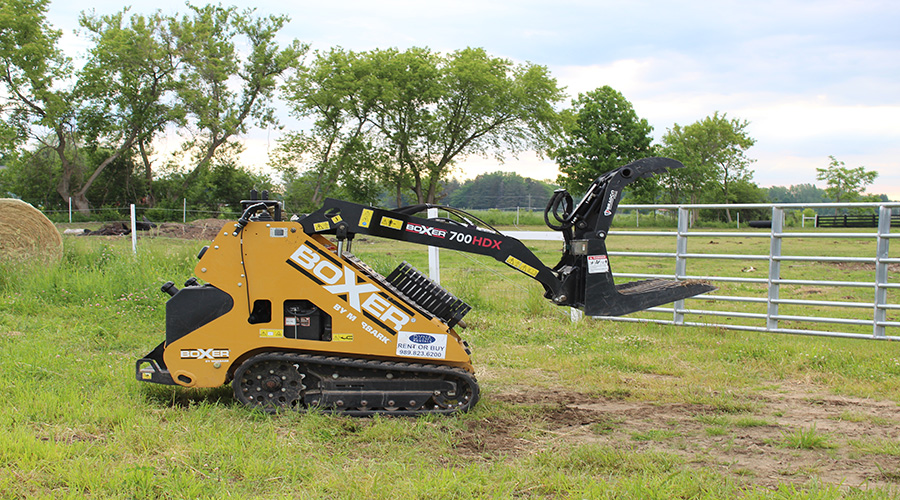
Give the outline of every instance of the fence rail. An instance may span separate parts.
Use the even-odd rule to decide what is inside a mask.
[[[844,214],[844,215],[823,216],[818,214],[815,218],[815,227],[877,227],[879,216],[875,214],[857,215]],[[900,215],[893,215],[891,218],[891,223],[896,226],[900,225]]]

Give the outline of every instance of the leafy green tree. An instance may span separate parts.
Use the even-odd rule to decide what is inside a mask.
[[[767,189],[761,188],[750,180],[746,179],[741,179],[733,182],[730,188],[731,195],[736,203],[749,204],[763,204],[769,202]],[[771,211],[767,209],[740,209],[740,220],[745,221],[767,219],[771,218]],[[730,224],[734,222],[728,218],[728,213],[721,210],[710,210],[700,214],[704,220],[715,220],[729,223]]]
[[[126,21],[127,8],[120,12],[105,16],[81,14],[80,23],[94,44],[88,51],[89,59],[79,73],[77,92],[83,100],[79,110],[79,129],[86,142],[93,146],[93,151],[109,151],[108,157],[97,159],[93,172],[85,181],[74,197],[84,206],[87,202],[87,192],[105,169],[112,163],[122,159],[127,165],[133,160],[130,156],[132,151],[139,151],[143,165],[147,204],[152,206],[154,202],[152,187],[153,174],[148,151],[155,136],[163,131],[167,124],[180,121],[183,115],[177,104],[172,102],[178,65],[168,20],[158,12],[149,16],[134,14]],[[109,192],[110,186],[105,186],[102,191]]]
[[[238,12],[236,8],[208,5],[201,7],[190,5],[191,13],[171,22],[171,28],[181,66],[177,90],[179,102],[185,112],[192,132],[185,144],[185,150],[192,153],[192,161],[195,166],[184,179],[183,192],[198,174],[209,168],[211,161],[219,148],[237,136],[246,132],[251,124],[264,128],[277,123],[271,102],[276,88],[276,79],[289,68],[297,66],[308,47],[295,40],[287,47],[281,48],[276,41],[277,34],[288,20],[286,16],[253,17],[254,9]],[[239,40],[247,45],[246,50],[237,50]]]
[[[162,16],[158,15],[148,17],[135,15],[126,24],[125,11],[109,16],[82,15],[81,22],[93,44],[88,51],[85,65],[77,73],[58,47],[60,33],[49,26],[45,17],[47,2],[39,0],[11,0],[0,5],[0,32],[13,34],[0,42],[0,58],[5,66],[2,78],[9,98],[2,109],[7,127],[15,128],[21,140],[32,140],[41,147],[54,151],[60,159],[56,190],[64,201],[71,197],[75,206],[83,212],[89,209],[88,192],[106,167],[124,155],[137,143],[148,144],[152,138],[170,119],[167,107],[160,102],[169,88],[174,66]],[[86,162],[81,150],[88,145],[96,162]],[[95,158],[98,151],[109,152],[106,158]]]
[[[0,173],[0,197],[12,196],[20,198],[38,206],[49,209],[56,208],[63,208],[62,200],[56,190],[60,172],[60,162],[59,157],[54,150],[41,146],[34,150],[25,151],[15,157],[7,157],[5,167]]]
[[[264,190],[269,190],[271,199],[276,197],[276,187],[268,175],[251,172],[241,167],[237,160],[241,149],[237,143],[230,143],[223,146],[211,161],[209,168],[200,172],[193,172],[181,165],[169,163],[155,183],[162,196],[156,207],[170,209],[182,209],[182,198],[178,198],[178,193],[183,193],[183,197],[187,200],[188,208],[192,210],[204,210],[212,212],[230,211],[234,214],[240,213],[240,201],[248,198],[251,189],[256,189],[260,193]],[[193,176],[194,180],[188,184],[188,191],[182,191],[187,176]]]
[[[817,168],[817,180],[826,181],[825,195],[832,201],[836,203],[843,203],[863,201],[877,201],[877,197],[865,195],[866,186],[871,185],[878,176],[878,171],[868,171],[862,166],[854,168],[845,167],[845,162],[837,160],[834,156],[830,156],[829,168]]]
[[[302,190],[307,198],[297,205],[303,210],[311,210],[319,207],[326,196],[339,191],[342,198],[363,203],[372,203],[381,190],[379,186],[387,160],[385,152],[374,143],[373,125],[369,123],[370,113],[364,100],[353,98],[361,91],[359,82],[367,77],[356,63],[356,56],[338,48],[325,53],[319,53],[310,67],[300,67],[286,79],[282,94],[289,104],[291,114],[300,119],[311,118],[315,121],[310,131],[289,132],[279,139],[279,145],[272,156],[272,160],[287,182],[289,191]],[[299,178],[308,186],[298,183]]]
[[[74,74],[71,62],[57,46],[61,32],[52,28],[45,17],[49,0],[6,0],[0,3],[0,79],[4,86],[0,111],[5,122],[4,135],[12,136],[13,131],[18,143],[33,141],[56,154],[61,162],[61,174],[58,178],[56,191],[66,201],[71,195],[70,183],[79,170],[79,163],[71,156],[77,153],[75,134],[75,119],[76,109],[72,86],[69,82]]]
[[[562,92],[544,67],[531,64],[516,65],[507,60],[487,55],[483,49],[470,48],[443,55],[419,47],[403,51],[393,49],[343,54],[348,64],[332,65],[335,73],[327,83],[336,91],[323,94],[343,96],[342,111],[351,115],[351,123],[362,121],[378,134],[366,142],[366,147],[379,147],[390,159],[389,168],[383,169],[382,176],[396,188],[397,199],[402,198],[401,190],[409,186],[420,203],[433,203],[439,195],[440,186],[455,162],[472,155],[493,155],[501,161],[504,154],[549,147],[559,129],[559,117],[552,106],[562,98]],[[306,98],[302,95],[296,97],[286,96],[291,102]],[[319,54],[320,59],[334,54]]]
[[[391,161],[384,173],[385,179],[394,187],[397,206],[403,204],[403,188],[411,187],[419,204],[425,202],[423,195],[423,178],[427,173],[429,165],[436,165],[429,153],[431,149],[440,149],[439,145],[431,142],[439,134],[435,109],[439,101],[444,97],[441,88],[440,56],[427,49],[415,47],[402,52],[396,49],[376,50],[353,55],[354,61],[352,67],[355,75],[364,74],[370,76],[357,80],[361,87],[357,90],[351,106],[355,109],[370,110],[372,114],[366,118],[378,134],[382,147],[387,151]]]
[[[745,153],[756,141],[748,135],[749,121],[737,119],[728,119],[726,114],[716,113],[685,127],[675,124],[663,137],[663,153],[682,162],[686,167],[668,172],[663,181],[668,187],[672,198],[678,198],[677,202],[686,197],[690,203],[697,203],[706,196],[710,202],[731,203],[737,201],[730,189],[731,185],[737,182],[749,181],[753,178],[749,166],[754,160],[747,157]],[[727,221],[732,222],[730,210],[726,210]]]
[[[559,165],[560,175],[557,181],[573,192],[583,192],[598,176],[638,159],[650,156],[651,133],[653,129],[645,119],[638,117],[631,103],[619,92],[608,86],[582,94],[574,100],[570,118],[567,122],[565,144],[553,151],[551,155]]]

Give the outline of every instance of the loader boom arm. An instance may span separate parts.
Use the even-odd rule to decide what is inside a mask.
[[[480,227],[469,218],[470,223],[453,221],[449,219],[425,219],[410,215],[433,207],[428,205],[401,208],[396,210],[387,210],[329,198],[325,201],[324,206],[299,221],[306,233],[335,234],[340,244],[344,242],[350,243],[356,234],[363,234],[489,256],[512,267],[538,281],[554,296],[561,293],[560,283],[553,272],[518,239],[504,235],[498,231]],[[439,207],[462,213],[449,207]]]
[[[387,210],[334,199],[327,199],[323,207],[299,220],[306,234],[334,234],[338,241],[338,253],[348,250],[355,234],[363,234],[489,256],[540,282],[545,290],[545,296],[556,304],[582,308],[590,316],[614,316],[626,314],[710,291],[715,288],[705,283],[687,281],[653,280],[618,285],[614,283],[605,242],[624,187],[638,179],[684,166],[675,160],[655,157],[639,160],[602,175],[592,183],[577,205],[565,190],[555,191],[546,208],[544,216],[548,226],[563,233],[565,244],[561,260],[554,268],[548,267],[518,239],[504,235],[470,214],[451,207],[420,205]],[[412,215],[433,207],[444,209],[461,218],[461,222],[447,218],[423,219]]]

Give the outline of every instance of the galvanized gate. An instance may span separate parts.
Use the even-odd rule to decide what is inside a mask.
[[[666,236],[675,238],[675,252],[609,252],[610,256],[635,257],[674,257],[674,274],[615,273],[618,278],[636,278],[703,279],[714,283],[749,283],[766,287],[765,297],[713,293],[674,303],[672,307],[657,307],[649,311],[671,313],[672,319],[621,317],[607,319],[618,321],[640,321],[678,325],[711,326],[729,329],[781,333],[886,340],[900,340],[900,336],[889,334],[889,329],[900,327],[900,321],[889,321],[891,311],[900,311],[900,305],[889,303],[889,290],[900,289],[900,283],[889,283],[889,264],[900,264],[900,258],[890,258],[890,240],[900,235],[891,233],[891,212],[893,207],[900,207],[900,203],[868,203],[864,204],[698,205],[621,205],[618,211],[668,209],[677,211],[677,231],[610,231],[611,235],[627,235]],[[785,210],[819,208],[874,207],[878,214],[878,226],[875,232],[820,232],[816,229],[799,232],[784,232]],[[690,209],[726,209],[771,209],[771,229],[767,231],[696,231],[689,228]],[[874,277],[872,281],[802,279],[783,279],[782,264],[787,262],[842,263],[874,264]],[[875,239],[875,255],[865,257],[814,255],[784,255],[783,243],[793,238],[836,239]],[[767,262],[768,275],[765,279],[736,276],[697,275],[689,273],[688,262],[695,259],[731,259]],[[769,238],[769,255],[694,253],[688,252],[688,239],[697,238]],[[798,286],[827,287],[844,287],[872,290],[872,300],[811,300],[783,294],[785,288]],[[724,309],[717,306],[729,303],[744,303],[764,305],[766,312],[748,312]],[[818,314],[822,308],[857,312],[839,317]],[[781,310],[788,305],[803,309],[803,314],[786,314]],[[815,328],[794,327],[796,323],[822,325]],[[689,307],[685,304],[703,303],[698,307]],[[862,333],[860,327],[872,332]]]

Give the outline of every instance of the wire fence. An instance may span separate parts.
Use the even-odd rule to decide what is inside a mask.
[[[240,216],[240,210],[239,205],[233,208],[227,207],[217,210],[207,210],[190,208],[185,198],[182,208],[166,208],[135,205],[126,206],[93,208],[86,210],[77,210],[70,205],[68,209],[59,210],[43,209],[42,212],[53,222],[61,223],[113,222],[127,220],[130,216],[131,207],[134,206],[136,213],[141,220],[145,218],[153,222],[168,222],[179,221],[183,223],[197,219],[210,218],[236,218]]]

